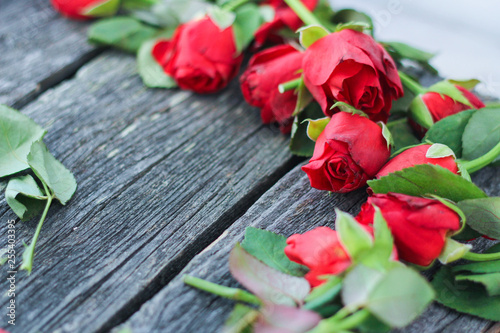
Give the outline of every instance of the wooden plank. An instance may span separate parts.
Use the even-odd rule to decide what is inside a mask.
[[[188,261],[214,240],[262,194],[297,163],[287,150],[288,139],[275,130],[261,124],[258,111],[246,105],[241,96],[237,82],[220,94],[201,96],[188,92],[146,89],[136,73],[135,58],[110,51],[82,68],[74,78],[45,93],[22,111],[50,131],[45,140],[49,148],[75,175],[79,185],[75,196],[66,207],[53,207],[45,223],[38,243],[34,271],[28,278],[24,273],[18,273],[18,320],[15,327],[9,327],[10,332],[102,332],[130,315],[180,271]],[[35,229],[35,222],[17,224],[17,248],[19,261],[22,241],[28,242]],[[0,222],[13,218],[13,213],[8,211],[0,216]],[[6,306],[6,296],[2,292],[1,307]],[[6,246],[6,237],[1,237],[0,248]],[[4,211],[7,205],[2,200],[0,207]],[[1,288],[6,291],[6,281],[2,281]]]
[[[0,1],[0,49],[2,53],[0,60],[0,103],[10,105],[19,108],[28,103],[42,92],[74,74],[77,69],[98,53],[97,49],[86,42],[86,30],[89,23],[76,22],[65,19],[53,10],[48,0],[16,0],[14,1]]]
[[[228,255],[235,243],[242,240],[245,227],[250,226],[262,228],[288,236],[295,233],[300,233],[322,225],[333,227],[335,217],[334,206],[357,215],[360,206],[366,199],[366,195],[362,189],[344,196],[337,194],[331,195],[311,188],[306,175],[297,167],[283,178],[261,198],[215,242],[194,258],[178,276],[149,301],[125,323],[121,327],[130,327],[134,333],[175,332],[215,332],[219,331],[233,306],[234,302],[184,286],[181,279],[185,273],[227,286],[240,287],[230,275],[228,267]],[[462,315],[438,305],[433,304],[424,315],[407,328],[397,332],[478,332],[490,326],[489,322],[469,316]],[[500,194],[500,184],[491,180],[500,178],[500,168],[487,168],[474,177],[474,181],[484,188],[490,195]]]

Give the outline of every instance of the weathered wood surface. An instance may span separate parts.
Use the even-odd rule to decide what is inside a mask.
[[[54,11],[48,0],[0,0],[0,103],[19,107],[23,106],[42,92],[70,76],[82,65],[97,54],[97,50],[86,42],[86,31],[88,24],[64,19]]]
[[[297,163],[287,149],[287,138],[261,124],[258,113],[244,103],[236,83],[222,93],[209,96],[196,96],[189,92],[146,89],[136,73],[134,57],[108,52],[82,68],[74,78],[47,92],[23,109],[24,113],[49,130],[46,141],[49,148],[75,175],[80,187],[67,207],[52,207],[37,246],[34,271],[29,277],[19,272],[16,299],[18,303],[16,327],[8,327],[13,332],[102,332],[126,318],[178,273],[191,258],[216,238],[264,192]],[[21,251],[21,240],[28,242],[37,225],[33,223],[17,223],[18,255]],[[0,221],[15,218],[2,199]],[[1,307],[6,306],[6,296],[2,294]],[[6,246],[6,238],[1,238],[0,247]],[[2,281],[2,290],[8,290],[6,281]]]
[[[189,274],[226,286],[241,287],[230,275],[228,265],[229,252],[237,241],[241,241],[247,226],[262,228],[288,236],[294,233],[300,233],[322,225],[333,227],[335,218],[334,207],[357,215],[360,205],[367,199],[363,189],[346,195],[337,194],[331,195],[311,188],[306,175],[297,167],[280,180],[274,187],[267,192],[237,221],[215,242],[194,258],[178,276],[149,301],[122,326],[131,328],[134,333],[165,332],[218,332],[234,305],[234,302],[185,286],[182,281],[182,275]],[[424,315],[408,327],[397,332],[413,333],[428,332],[480,332],[491,326],[490,322],[470,316],[460,314],[433,303]],[[484,170],[474,177],[474,181],[484,188],[490,195],[500,195],[500,184],[491,180],[500,178],[500,169],[491,168]]]

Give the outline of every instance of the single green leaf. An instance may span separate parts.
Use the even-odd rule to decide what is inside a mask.
[[[369,24],[364,22],[356,22],[352,21],[354,22],[343,23],[339,23],[336,27],[334,32],[339,32],[346,29],[354,30],[359,32],[363,32],[366,30],[371,30],[372,28],[373,27]]]
[[[458,207],[463,211],[466,216],[468,225],[473,229],[480,233],[495,239],[500,239],[500,197],[490,197],[488,198],[474,199],[464,200],[457,203]]]
[[[304,81],[303,79],[299,81],[299,84],[296,90],[297,100],[296,106],[294,111],[292,115],[296,116],[306,108],[313,100],[313,98],[311,94],[305,85]]]
[[[92,7],[86,8],[84,12],[85,15],[95,17],[99,17],[110,16],[114,15],[117,11],[120,5],[120,0],[106,0],[101,2],[96,5],[92,5]]]
[[[457,265],[452,268],[453,273],[466,272],[478,274],[493,273],[500,273],[500,260],[494,260],[496,261],[476,262],[468,264]],[[495,252],[497,251],[493,251],[493,253]]]
[[[336,102],[336,103],[332,105],[331,109],[333,109],[337,108],[343,112],[351,113],[352,114],[356,114],[362,116],[366,118],[369,118],[369,116],[365,113],[362,111],[357,109],[349,104],[342,102]]]
[[[266,230],[264,230],[252,227],[247,227],[245,233],[245,237],[241,245],[244,250],[267,265],[286,274],[302,277],[309,270],[304,266],[290,261],[285,254],[284,250],[287,245],[285,237]]]
[[[384,217],[383,217],[379,207],[375,206],[374,223],[374,244],[371,252],[377,255],[381,262],[388,261],[393,251],[394,244],[394,240],[390,229]]]
[[[370,293],[366,308],[379,319],[392,327],[404,327],[418,317],[434,299],[435,294],[432,288],[424,277],[414,270],[407,267],[398,266],[392,269],[387,273],[383,277],[377,284]]]
[[[342,296],[343,304],[353,309],[365,305],[368,301],[371,293],[377,285],[384,277],[385,273],[361,264],[355,266],[346,276],[343,282],[342,291]]]
[[[302,304],[309,293],[310,289],[309,283],[303,278],[288,275],[268,266],[249,254],[237,243],[230,254],[229,263],[230,270],[233,277],[237,280],[251,292],[261,299],[275,304],[288,305],[293,306]]]
[[[419,62],[427,62],[431,60],[435,55],[435,54],[424,51],[404,43],[398,42],[382,42],[382,45],[390,52],[396,52],[399,58],[408,59],[413,60]]]
[[[390,149],[390,147],[394,145],[394,142],[391,131],[389,129],[384,122],[381,121],[377,122],[377,123],[382,130],[382,134],[387,144],[387,148]]]
[[[465,281],[457,281],[453,272],[453,268],[448,266],[443,266],[434,277],[432,284],[436,292],[436,300],[442,304],[457,311],[477,316],[486,319],[496,321],[500,321],[500,311],[497,310],[500,308],[500,296],[490,296],[482,285],[476,283]]]
[[[472,116],[477,110],[466,110],[445,118],[435,123],[427,132],[422,142],[442,143],[446,145],[453,150],[458,158],[462,157],[462,137],[467,124]]]
[[[446,241],[445,246],[442,251],[438,258],[441,263],[445,265],[452,262],[456,261],[460,259],[472,249],[472,245],[468,244],[464,244],[456,241],[452,239],[448,238]]]
[[[473,107],[471,103],[456,86],[452,83],[448,81],[441,81],[433,85],[426,90],[430,92],[435,92],[440,94],[451,98],[457,102],[464,104],[472,108]]]
[[[468,90],[471,90],[475,88],[481,81],[476,79],[464,80],[455,80],[449,79],[448,81],[453,84],[456,85],[458,85]]]
[[[468,241],[476,238],[481,237],[481,234],[471,228],[466,224],[464,228],[459,233],[452,236],[453,239],[461,241]]]
[[[40,189],[38,185],[31,175],[27,175],[10,179],[5,192],[5,195],[7,203],[17,216],[23,220],[28,220],[40,213],[44,206],[45,195]]]
[[[493,107],[491,108],[484,108],[476,111],[472,116],[467,124],[463,133],[462,144],[463,142],[463,151],[462,158],[466,160],[473,160],[485,154],[500,142],[500,107]],[[500,161],[500,157],[498,157],[494,162]]]
[[[237,303],[226,321],[222,330],[223,333],[252,333],[252,329],[253,323],[258,319],[259,312],[253,308]]]
[[[243,52],[248,46],[254,38],[254,34],[264,22],[259,8],[256,4],[248,3],[236,9],[235,14],[236,14],[233,26],[233,31],[236,45],[237,53]]]
[[[431,145],[426,153],[426,158],[442,158],[450,156],[456,158],[454,151],[452,150],[447,146],[443,144],[437,143],[435,143]]]
[[[370,186],[374,193],[386,193],[391,192],[404,194],[414,196],[425,196],[436,195],[443,198],[449,199],[455,202],[468,199],[484,198],[488,196],[482,190],[472,183],[446,169],[439,166],[428,164],[424,164],[401,170],[375,180],[368,181],[368,185]]]
[[[353,22],[363,22],[372,27],[372,36],[373,34],[373,22],[370,16],[362,12],[351,9],[344,9],[336,12],[331,19],[333,23],[337,24]]]
[[[299,115],[295,117],[294,125],[292,126],[291,139],[289,147],[292,153],[293,154],[298,156],[309,157],[313,155],[315,144],[316,143],[308,138],[307,133],[307,123],[303,123],[305,119],[317,119],[325,116],[321,109],[317,103],[310,103]]]
[[[77,185],[74,177],[70,171],[52,155],[41,141],[36,141],[32,146],[27,159],[30,166],[34,172],[50,189],[58,200],[64,205],[70,200],[76,190]]]
[[[122,0],[122,8],[126,10],[131,10],[146,9],[158,3],[161,0]]]
[[[388,123],[387,126],[391,133],[393,140],[394,144],[392,147],[392,152],[395,152],[404,148],[410,146],[416,145],[420,143],[420,140],[414,135],[412,130],[407,121],[405,117],[402,119]]]
[[[495,273],[484,274],[470,275],[458,275],[455,277],[456,281],[464,281],[464,280],[482,284],[486,289],[489,296],[500,296],[500,273]]]
[[[335,227],[338,233],[339,238],[348,253],[353,260],[356,260],[362,253],[371,248],[373,244],[373,240],[370,234],[349,214],[341,211],[336,208],[335,210],[337,218],[336,217]]]
[[[138,71],[144,83],[147,87],[154,88],[175,88],[177,85],[173,78],[165,73],[163,69],[160,64],[156,62],[152,55],[151,50],[158,40],[149,40],[151,41],[144,42],[138,51],[137,60]]]
[[[27,161],[27,156],[33,143],[34,142],[42,139],[46,133],[46,131],[29,118],[15,110],[4,105],[0,105],[0,178],[22,171],[29,168]]]
[[[307,124],[307,136],[308,136],[310,140],[316,142],[319,136],[323,131],[330,121],[331,118],[327,117],[323,117],[325,118],[315,119],[309,119],[303,120],[308,123]]]
[[[214,23],[218,26],[220,30],[224,30],[231,26],[235,22],[236,16],[234,12],[231,12],[221,8],[217,6],[212,6],[207,11],[208,15]]]
[[[328,35],[329,33],[324,27],[317,25],[310,25],[301,28],[297,31],[299,34],[299,40],[301,45],[305,48],[307,48],[313,44],[318,40]]]

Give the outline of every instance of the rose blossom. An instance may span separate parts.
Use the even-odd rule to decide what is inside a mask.
[[[153,56],[167,74],[174,78],[180,88],[194,91],[198,93],[210,93],[224,88],[237,73],[242,61],[242,55],[237,54],[236,46],[232,27],[221,30],[208,16],[179,26],[170,40],[162,40],[156,43],[152,51]]]
[[[263,123],[267,124],[273,122],[278,122],[283,133],[289,133],[293,121],[292,114],[296,105],[297,97],[293,91],[287,91],[281,94],[278,90],[279,84],[300,77],[301,74],[296,72],[301,68],[302,64],[303,53],[288,45],[280,45],[255,54],[250,61],[248,67],[240,78],[241,88],[246,101],[251,105],[261,108],[261,116]]]
[[[390,150],[379,126],[365,117],[344,112],[340,112],[332,116],[331,120],[319,137],[316,142],[313,156],[307,165],[303,166],[302,170],[306,172],[310,180],[311,186],[317,189],[343,193],[352,191],[365,185],[367,181],[373,177],[389,158]]]
[[[392,100],[396,100],[403,95],[403,90],[395,63],[385,49],[371,37],[363,33],[348,29],[338,32],[332,33],[318,40],[306,50],[303,63],[305,82],[308,89],[321,106],[326,116],[330,116],[337,111],[330,109],[336,101],[344,102],[368,114],[373,121],[387,121],[392,104]]]

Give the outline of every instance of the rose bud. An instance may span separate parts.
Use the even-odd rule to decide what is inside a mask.
[[[393,235],[395,244],[400,259],[422,266],[428,266],[442,253],[447,237],[461,228],[460,218],[457,213],[437,200],[428,199],[393,193],[387,194],[376,194],[369,198],[362,208],[356,219],[360,223],[369,226],[373,224],[375,210],[373,205],[379,207]]]
[[[392,105],[392,101],[403,96],[403,90],[396,66],[393,60],[383,47],[376,42],[371,36],[350,29],[346,29],[339,32],[332,33],[318,40],[306,50],[303,63],[305,82],[308,89],[321,106],[326,115],[330,116],[338,110],[330,110],[334,103],[338,101],[349,104],[356,108],[365,112],[372,120],[386,122]]]
[[[120,0],[50,0],[54,8],[63,15],[69,18],[83,20],[98,17],[113,16],[117,11],[120,4]]]
[[[310,180],[311,186],[317,189],[343,193],[352,191],[365,185],[367,181],[371,179],[386,162],[391,154],[387,142],[382,133],[382,129],[374,122],[364,117],[344,112],[340,112],[332,116],[328,124],[318,138],[316,142],[313,156],[307,165],[303,166],[302,170],[306,172]]]
[[[278,122],[283,133],[289,133],[293,121],[292,114],[296,106],[297,98],[293,91],[287,91],[281,94],[278,89],[279,84],[300,77],[301,74],[296,72],[301,69],[303,54],[290,45],[280,45],[263,51],[256,54],[251,59],[247,69],[240,78],[241,88],[246,101],[251,105],[261,108],[261,116],[263,123],[267,124],[273,122]]]
[[[453,85],[458,91],[471,105],[468,105],[456,100],[449,96],[436,92],[431,91],[418,95],[412,103],[410,107],[410,124],[419,135],[423,137],[432,124],[442,119],[468,109],[477,109],[485,107],[484,103],[475,95],[468,90],[458,85]]]
[[[294,32],[302,26],[303,24],[299,17],[295,13],[283,0],[266,0],[261,4],[271,6],[274,10],[274,17],[272,21],[264,23],[254,34],[255,40],[254,47],[259,48],[265,44],[268,41],[280,43],[284,40],[280,37],[274,34],[283,28],[288,27]],[[302,2],[311,12],[316,7],[318,0],[302,0]]]
[[[162,40],[156,43],[152,51],[153,56],[163,68],[166,74],[172,77],[180,88],[200,93],[210,93],[224,88],[237,73],[243,59],[241,54],[237,54],[236,46],[232,27],[221,30],[208,16],[179,26],[170,40]]]
[[[351,264],[351,260],[349,255],[341,243],[338,236],[337,232],[327,227],[319,227],[302,234],[297,234],[290,236],[287,240],[287,245],[284,250],[286,255],[290,260],[305,266],[311,270],[304,276],[313,287],[320,285],[326,281],[320,278],[325,275],[336,275],[345,271]]]
[[[417,165],[428,164],[438,165],[449,170],[457,175],[459,170],[457,164],[453,155],[438,158],[426,157],[428,150],[433,145],[426,144],[410,148],[404,151],[385,164],[376,175],[375,178],[380,178],[394,172]]]

